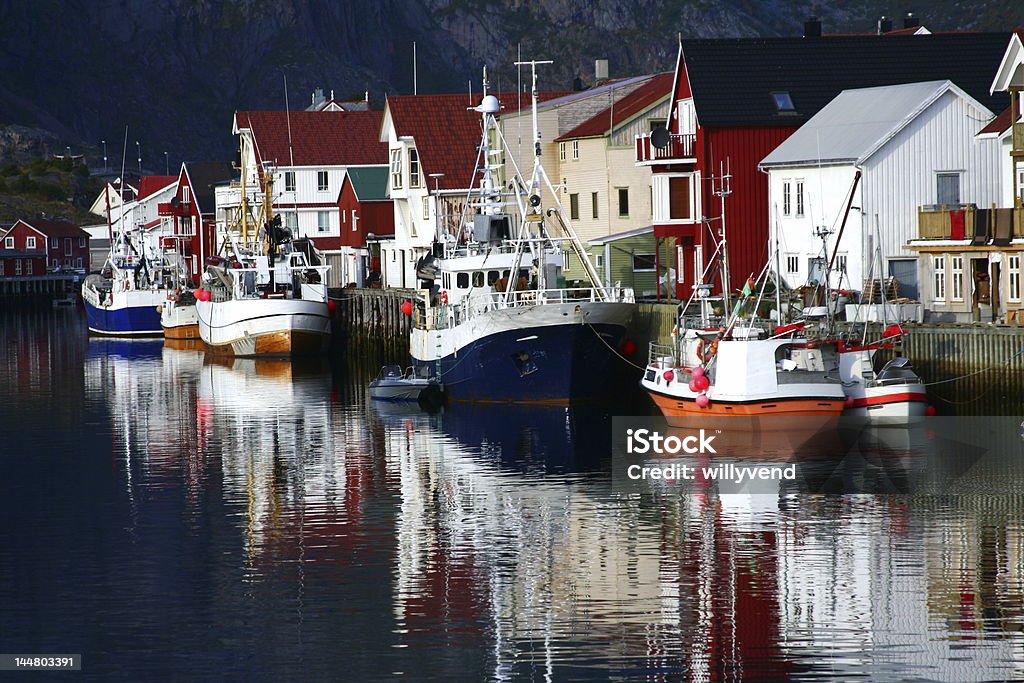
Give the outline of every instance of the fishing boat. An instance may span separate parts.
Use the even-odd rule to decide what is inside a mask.
[[[880,350],[893,348],[892,340],[903,332],[897,324],[887,327],[882,340],[867,344],[840,344],[840,373],[847,398],[844,415],[864,418],[880,424],[904,424],[927,416],[929,409],[927,392],[923,379],[916,373],[908,357],[897,356],[887,361],[876,371],[876,355]]]
[[[432,254],[421,261],[417,270],[421,288],[414,304],[410,349],[415,366],[427,368],[431,377],[444,384],[447,398],[458,401],[549,403],[562,404],[606,397],[618,349],[635,308],[632,289],[603,285],[557,196],[541,162],[537,115],[537,62],[526,62],[532,69],[533,129],[536,143],[531,177],[523,177],[498,129],[495,117],[500,107],[497,97],[487,94],[486,77],[481,104],[473,109],[481,115],[482,133],[476,165],[464,206],[453,234],[442,229],[436,234]],[[562,272],[563,258],[574,253],[587,274],[579,287],[567,288]],[[495,162],[504,154],[510,172],[501,180],[495,172],[503,165]],[[544,189],[555,199],[551,207],[541,206]]]
[[[194,292],[186,289],[177,289],[168,294],[165,300],[160,307],[160,323],[166,339],[200,339],[199,322]]]
[[[168,266],[159,255],[147,250],[143,229],[132,230],[125,227],[125,218],[122,214],[118,233],[111,242],[111,249],[101,273],[88,276],[82,284],[82,298],[85,306],[89,331],[96,334],[118,336],[163,336],[158,309],[173,290],[170,286]]]
[[[236,356],[290,356],[320,353],[326,350],[330,333],[326,275],[330,267],[314,261],[316,252],[308,241],[293,240],[290,230],[282,226],[280,216],[274,214],[272,203],[272,170],[261,169],[260,216],[253,217],[250,212],[250,202],[245,186],[246,170],[241,169],[242,187],[238,219],[224,229],[222,255],[208,258],[202,286],[195,293],[199,335],[210,350]]]

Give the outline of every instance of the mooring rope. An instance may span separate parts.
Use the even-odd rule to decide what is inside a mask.
[[[590,328],[602,343],[618,357],[633,367],[642,371],[647,369],[643,366],[639,366],[623,355],[616,349],[610,345],[598,331],[590,324],[586,322],[581,323],[589,328]]]

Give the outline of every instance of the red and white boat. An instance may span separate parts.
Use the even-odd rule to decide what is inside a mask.
[[[891,359],[876,371],[874,357],[879,350],[893,348],[892,338],[904,334],[899,326],[893,325],[886,329],[883,341],[859,346],[839,343],[840,373],[847,398],[844,415],[862,417],[881,424],[905,424],[928,415],[928,402],[925,384],[915,371],[907,358],[900,356]]]

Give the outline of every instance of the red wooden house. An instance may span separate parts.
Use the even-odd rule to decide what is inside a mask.
[[[44,275],[49,271],[60,269],[83,269],[89,265],[89,234],[70,221],[50,219],[21,219],[3,234],[0,244],[0,276],[17,276]]]
[[[997,69],[1008,41],[1008,33],[959,33],[924,35],[889,35],[821,36],[820,25],[809,24],[803,38],[681,40],[673,84],[673,102],[667,122],[668,135],[647,134],[636,138],[636,163],[651,166],[654,236],[670,239],[675,246],[676,298],[689,298],[698,268],[705,269],[714,252],[717,237],[724,223],[728,242],[731,286],[736,287],[762,270],[768,257],[769,211],[767,177],[757,169],[762,159],[844,89],[949,79],[992,110],[1002,105],[988,92],[992,73]]]
[[[194,284],[198,285],[206,257],[214,255],[216,232],[214,186],[233,177],[234,172],[229,163],[221,162],[191,162],[182,165],[174,195],[170,201],[159,205],[159,214],[164,223],[160,238],[162,247],[180,255],[185,261]]]
[[[324,249],[338,249],[343,247],[362,248],[366,246],[367,235],[389,236],[394,234],[394,206],[388,192],[388,165],[377,166],[353,167],[348,169],[338,198],[338,204],[341,228],[339,237],[335,239],[324,238],[322,243]]]

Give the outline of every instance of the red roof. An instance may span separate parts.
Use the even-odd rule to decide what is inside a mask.
[[[378,111],[315,111],[281,112],[236,112],[236,125],[238,129],[248,128],[252,130],[261,162],[268,161],[280,166],[310,166],[383,164],[387,162],[387,144],[379,141],[382,113]],[[289,126],[291,143],[289,148]]]
[[[977,135],[990,134],[995,134],[1000,135],[1009,130],[1012,124],[1010,107],[1007,107],[997,116],[978,132]]]
[[[49,237],[89,237],[89,233],[83,230],[78,226],[68,221],[56,219],[22,219],[19,221],[28,225]]]
[[[431,190],[435,187],[435,179],[428,177],[432,174],[445,174],[437,181],[437,187],[444,189],[467,189],[470,183],[477,157],[477,150],[482,133],[480,113],[470,109],[480,104],[480,95],[457,94],[398,96],[387,97],[387,106],[398,137],[413,136],[422,169]],[[512,91],[490,93],[498,98],[504,112],[517,111],[521,100],[523,108],[530,106],[530,94]],[[570,94],[566,92],[539,92],[539,100],[544,101]]]
[[[141,200],[178,181],[178,176],[142,176],[139,182],[138,199]]]
[[[671,96],[674,72],[664,72],[654,76],[609,107],[562,135],[556,140],[599,136],[604,135],[611,127],[631,118],[660,100]],[[608,121],[613,117],[612,125]]]

